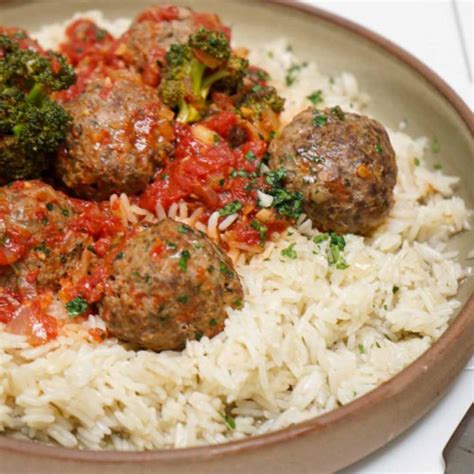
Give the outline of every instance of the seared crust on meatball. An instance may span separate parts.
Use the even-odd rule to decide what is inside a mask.
[[[0,188],[0,258],[0,285],[17,290],[29,288],[46,289],[57,289],[61,278],[77,263],[85,246],[85,237],[69,231],[69,223],[76,218],[76,213],[66,196],[56,191],[50,186],[39,181],[19,181]]]
[[[303,204],[305,211],[317,227],[324,232],[330,230],[340,233],[351,233],[366,234],[383,222],[394,204],[393,191],[397,177],[395,154],[386,131],[380,123],[367,117],[351,113],[345,113],[338,107],[320,111],[311,107],[296,116],[283,130],[280,136],[271,143],[269,149],[270,155],[269,166],[273,169],[286,168],[286,186],[288,190],[302,192],[304,199]]]
[[[92,80],[82,95],[64,104],[73,119],[73,124],[67,136],[64,148],[60,153],[56,165],[56,170],[59,177],[75,194],[83,198],[99,200],[106,199],[113,193],[123,192],[133,194],[142,192],[153,176],[156,168],[172,150],[173,129],[170,123],[168,109],[162,107],[155,90],[145,85],[138,74],[124,70],[110,72],[109,77]]]
[[[106,322],[109,331],[118,338],[134,344],[139,347],[156,351],[183,349],[187,340],[199,339],[204,335],[211,337],[222,330],[226,316],[226,307],[241,307],[243,292],[239,278],[226,254],[203,234],[173,220],[167,219],[142,229],[125,241],[122,249],[115,258],[107,292],[99,307],[100,314]]]

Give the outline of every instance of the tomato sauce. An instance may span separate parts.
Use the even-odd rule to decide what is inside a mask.
[[[174,156],[163,168],[142,195],[138,204],[154,213],[158,203],[167,211],[172,204],[184,200],[192,206],[205,208],[200,220],[205,223],[212,212],[220,210],[223,215],[221,221],[225,216],[225,206],[238,202],[239,216],[231,228],[233,239],[251,245],[261,245],[265,240],[270,238],[272,232],[284,230],[288,226],[287,222],[269,211],[265,225],[267,229],[264,240],[261,233],[252,226],[252,222],[259,211],[257,190],[265,191],[268,187],[260,170],[267,148],[267,142],[259,139],[246,141],[238,147],[232,148],[227,140],[231,129],[238,124],[239,119],[234,113],[225,111],[200,123],[217,133],[218,140],[211,145],[203,144],[194,137],[192,126],[181,124],[175,124],[176,147]]]

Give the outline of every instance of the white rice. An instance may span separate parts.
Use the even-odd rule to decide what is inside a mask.
[[[390,136],[398,157],[399,179],[395,192],[396,204],[387,221],[370,240],[348,234],[344,258],[350,267],[341,271],[329,265],[326,256],[327,241],[317,245],[310,238],[318,233],[304,217],[276,241],[268,243],[263,253],[246,263],[235,248],[231,252],[245,288],[245,307],[241,310],[231,310],[223,332],[212,339],[189,342],[182,353],[133,351],[111,338],[99,345],[89,336],[88,329],[106,327],[101,319],[93,315],[83,324],[67,324],[57,339],[37,348],[28,346],[24,338],[0,331],[0,429],[12,435],[76,448],[138,450],[162,447],[181,447],[223,442],[278,429],[337,408],[377,387],[422,354],[446,330],[453,312],[460,304],[455,298],[463,272],[455,252],[446,251],[448,237],[469,227],[468,214],[462,199],[452,195],[456,179],[428,169],[422,160],[426,139],[412,139],[404,133],[391,131]],[[312,64],[303,67],[293,86],[287,89],[283,81],[285,68],[299,62],[281,39],[266,46],[263,51],[252,51],[252,60],[268,70],[288,102],[286,121],[308,104],[306,96],[315,89],[323,90],[324,105],[341,105],[343,109],[361,110],[369,98],[358,90],[356,79],[347,72],[331,81]],[[170,207],[169,214],[217,238],[232,224],[233,215],[219,222],[219,216],[212,214],[207,226],[197,221],[202,209],[189,214],[183,202]],[[112,197],[125,220],[165,218],[165,210],[158,204],[155,216],[131,204],[125,195]],[[63,26],[46,27],[37,35],[46,46],[53,46],[61,37]],[[124,19],[107,25],[97,13],[90,15],[112,31],[123,30],[127,23]],[[298,258],[290,259],[280,252],[291,244]],[[225,412],[235,420],[235,430],[224,420]],[[64,308],[57,308],[56,313],[64,315]]]

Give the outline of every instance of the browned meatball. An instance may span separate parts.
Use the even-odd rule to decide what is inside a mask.
[[[216,14],[196,13],[189,8],[172,6],[155,6],[146,9],[138,15],[127,32],[123,36],[116,53],[123,58],[127,64],[131,65],[142,74],[146,83],[153,86],[158,85],[160,76],[157,62],[163,62],[166,52],[172,44],[185,43],[190,35],[202,27],[212,30],[222,31],[229,35],[230,30],[221,23],[219,18]]]
[[[280,136],[272,142],[269,148],[270,156],[269,164],[272,169],[283,168],[287,169],[286,186],[288,190],[301,192],[304,198],[303,205],[306,213],[320,230],[325,231],[331,230],[340,233],[351,233],[366,234],[383,222],[393,205],[393,191],[397,177],[397,169],[394,151],[384,127],[378,122],[367,117],[351,113],[345,113],[338,107],[319,111],[314,108],[309,108],[297,115],[283,130]]]
[[[211,337],[222,330],[226,316],[226,307],[241,307],[243,294],[241,284],[229,258],[203,234],[175,221],[168,219],[143,229],[125,241],[122,251],[115,258],[107,293],[99,307],[100,314],[105,321],[110,332],[118,338],[143,348],[157,351],[183,349],[187,340],[199,339],[204,335]]]
[[[78,196],[90,199],[100,200],[108,198],[112,193],[121,192],[132,194],[142,192],[153,176],[156,168],[172,149],[173,130],[169,120],[169,110],[162,107],[155,90],[145,85],[138,74],[125,70],[113,71],[105,78],[97,78],[88,84],[84,93],[63,105],[73,118],[73,124],[66,140],[64,149],[60,152],[56,165],[57,173],[64,183]]]
[[[67,197],[46,184],[38,181],[18,181],[0,188],[0,285],[17,290],[29,291],[33,289],[52,288],[58,287],[59,281],[78,260],[86,244],[85,240],[86,236],[75,233],[68,226],[77,216]]]

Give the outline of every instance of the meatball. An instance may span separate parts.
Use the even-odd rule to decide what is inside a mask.
[[[85,244],[85,236],[80,236],[69,231],[69,224],[77,215],[68,198],[48,185],[38,181],[18,181],[0,188],[0,285],[16,290],[27,289],[56,289],[60,280],[79,259]]]
[[[155,6],[145,10],[135,19],[130,28],[123,36],[116,53],[122,57],[127,64],[131,65],[142,74],[146,83],[152,86],[158,85],[160,76],[157,62],[163,62],[168,48],[173,44],[182,44],[187,42],[189,36],[201,27],[213,30],[223,31],[229,35],[230,30],[221,23],[218,15],[195,13],[190,8],[171,6]]]
[[[122,250],[115,257],[106,295],[99,306],[99,311],[110,332],[118,338],[143,348],[157,351],[183,349],[187,340],[199,339],[204,335],[211,337],[221,331],[226,317],[226,307],[241,307],[243,294],[242,286],[229,258],[203,234],[175,221],[168,219],[140,230],[125,241]]]
[[[351,233],[366,234],[383,222],[393,205],[393,189],[396,183],[397,173],[395,154],[386,131],[380,123],[367,117],[351,113],[345,113],[338,107],[320,111],[314,108],[309,108],[296,116],[283,130],[280,136],[271,143],[269,149],[270,156],[269,165],[271,169],[286,168],[286,186],[288,190],[301,192],[303,196],[303,206],[307,214],[318,228],[323,231],[331,230],[340,233]]]
[[[124,70],[110,72],[106,78],[97,78],[88,83],[83,94],[64,104],[65,109],[72,115],[73,123],[65,141],[65,145],[59,154],[56,164],[57,175],[75,194],[83,198],[99,200],[108,198],[111,194],[123,192],[133,194],[142,192],[153,176],[156,168],[172,150],[173,129],[168,119],[170,115],[168,109],[162,107],[155,90],[144,84],[138,74]]]

